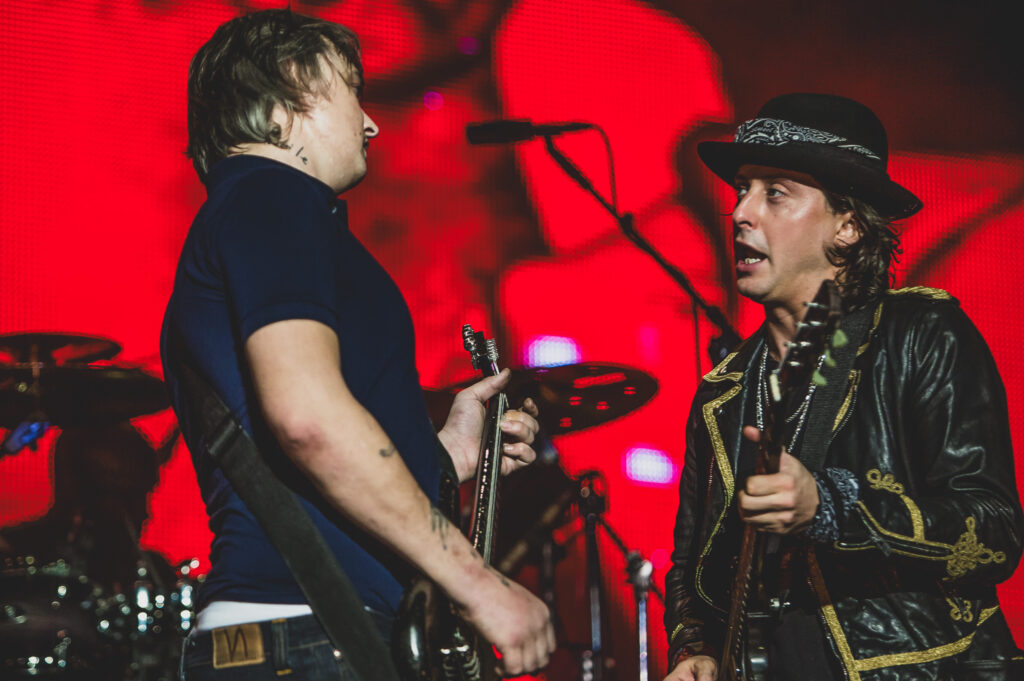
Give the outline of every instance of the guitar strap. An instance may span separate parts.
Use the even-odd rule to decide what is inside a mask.
[[[820,372],[826,380],[826,385],[817,387],[810,403],[806,421],[806,429],[796,445],[795,455],[811,472],[820,472],[824,467],[824,462],[833,434],[833,428],[841,405],[848,392],[852,369],[860,348],[867,339],[879,302],[859,309],[845,316],[838,327],[845,335],[848,341],[841,347],[831,347],[830,354],[835,362],[833,366],[822,365]]]
[[[398,676],[386,647],[354,587],[296,496],[273,472],[249,436],[193,362],[183,342],[172,335],[170,346],[171,357],[181,370],[181,388],[188,397],[186,418],[202,433],[201,445],[221,469],[238,495],[256,519],[289,568],[333,645],[343,654],[360,679],[367,681],[398,681]]]

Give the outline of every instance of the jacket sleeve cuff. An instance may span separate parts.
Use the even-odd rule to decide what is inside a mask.
[[[855,475],[845,468],[832,467],[820,472],[813,473],[818,489],[819,505],[815,516],[805,535],[813,542],[826,543],[836,541],[840,536],[840,520],[848,515],[859,497],[859,487]]]

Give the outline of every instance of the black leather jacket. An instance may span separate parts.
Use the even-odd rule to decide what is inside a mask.
[[[999,609],[994,585],[1011,577],[1021,555],[1024,524],[1016,488],[1005,391],[986,343],[955,301],[943,291],[916,288],[889,292],[876,308],[871,333],[855,363],[847,396],[838,414],[826,465],[846,468],[858,478],[859,498],[852,511],[839,517],[840,539],[830,544],[806,542],[806,569],[825,635],[850,680],[1024,679],[1024,663]],[[673,564],[666,578],[666,624],[671,665],[683,651],[718,656],[739,534],[733,500],[744,404],[757,375],[754,365],[765,341],[758,333],[702,379],[687,422],[687,455],[681,479]]]

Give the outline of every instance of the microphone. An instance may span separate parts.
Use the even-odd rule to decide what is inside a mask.
[[[536,137],[543,137],[596,128],[594,124],[582,122],[560,122],[535,124],[525,119],[507,119],[491,121],[471,123],[466,126],[467,141],[471,144],[496,144],[513,143],[530,140]]]

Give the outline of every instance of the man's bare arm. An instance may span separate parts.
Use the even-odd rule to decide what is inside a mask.
[[[259,328],[247,341],[245,347],[254,385],[268,424],[287,455],[310,478],[327,501],[417,567],[443,589],[481,632],[502,651],[505,672],[518,673],[543,667],[555,642],[545,606],[528,592],[483,565],[483,561],[464,536],[436,511],[375,419],[350,393],[341,375],[337,337],[329,327],[313,320],[287,320]]]

